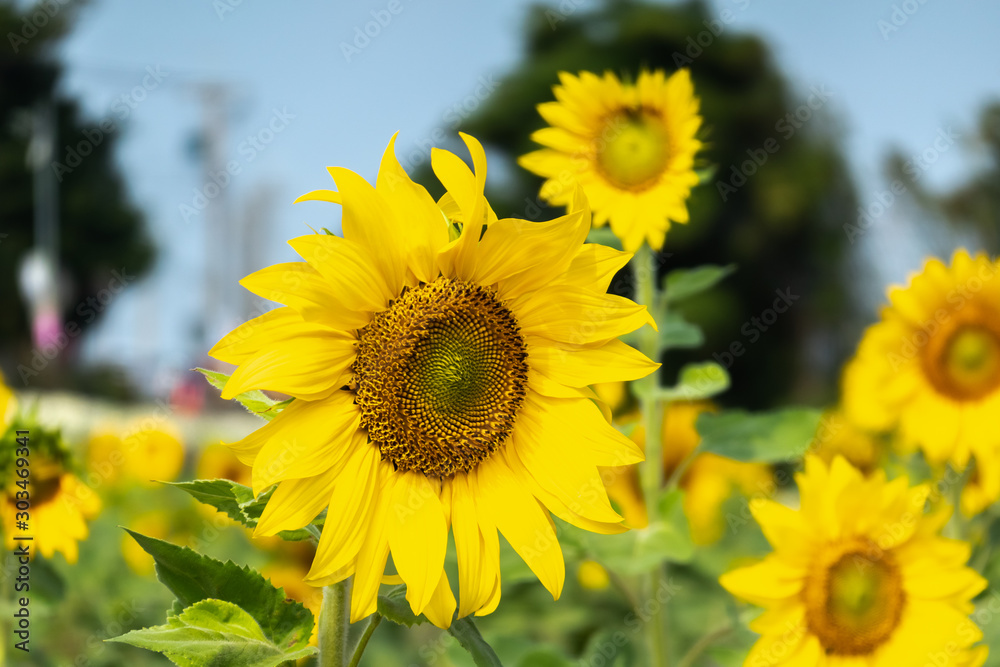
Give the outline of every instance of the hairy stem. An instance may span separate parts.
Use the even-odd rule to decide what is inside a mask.
[[[348,633],[350,614],[350,579],[323,588],[323,602],[319,620],[318,638],[319,642],[319,667],[346,667],[348,663]]]

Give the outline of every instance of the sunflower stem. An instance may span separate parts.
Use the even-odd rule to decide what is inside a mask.
[[[348,667],[348,633],[350,614],[350,587],[351,579],[347,580],[324,587],[322,608],[320,613],[318,634],[319,650],[318,667]]]
[[[358,667],[362,656],[366,647],[371,637],[375,630],[381,622],[383,618],[380,614],[376,613],[372,616],[370,621],[358,643],[348,667]]]
[[[661,436],[662,430],[663,406],[657,395],[660,374],[656,372],[642,381],[645,385],[640,393],[645,435],[645,463],[642,467],[642,485],[649,518],[651,524],[657,520],[659,500],[663,484],[662,447]],[[666,667],[669,663],[669,652],[667,638],[667,600],[662,600],[659,594],[667,579],[667,563],[655,565],[647,577],[647,596],[653,603],[653,612],[645,626],[650,650],[651,664],[655,667]],[[644,243],[636,253],[634,265],[638,301],[649,309],[651,316],[662,319],[664,307],[657,286],[657,254]],[[659,334],[651,327],[646,327],[641,331],[640,350],[649,358],[658,364],[661,360],[662,352]]]

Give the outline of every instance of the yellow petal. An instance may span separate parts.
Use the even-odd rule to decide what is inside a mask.
[[[396,473],[395,487],[387,519],[388,540],[396,569],[407,585],[406,597],[414,614],[421,614],[430,601],[443,569],[448,531],[441,502],[434,482],[420,473]]]
[[[470,482],[479,501],[479,508],[488,514],[503,535],[555,599],[559,599],[565,578],[565,567],[563,557],[553,523],[547,512],[543,509],[499,457],[493,457],[479,466],[470,477]]]
[[[367,520],[375,503],[379,488],[378,464],[379,456],[377,447],[368,442],[352,451],[334,486],[329,501],[331,509],[328,513],[307,580],[317,580],[335,575],[349,566],[357,556],[368,528]]]
[[[572,347],[549,343],[539,337],[528,344],[529,355],[528,364],[553,380],[571,387],[582,387],[599,383],[634,380],[647,376],[661,366],[649,360],[645,355],[620,340],[614,339],[600,346]]]
[[[359,427],[360,413],[350,393],[337,390],[330,398],[320,401],[294,401],[272,421],[234,447],[239,457],[240,449],[250,448],[253,439],[265,442],[254,459],[252,476],[254,492],[259,493],[271,485],[282,480],[309,477],[346,463],[352,441]]]
[[[440,574],[440,578],[435,588],[430,601],[424,609],[424,614],[431,623],[442,629],[447,629],[450,625],[456,609],[456,600],[449,583],[447,574],[443,569]]]
[[[297,530],[307,525],[329,505],[333,484],[337,477],[332,474],[326,473],[312,477],[286,480],[280,483],[269,499],[254,531],[254,537],[272,536],[283,530]]]
[[[412,181],[397,160],[394,151],[396,136],[394,134],[383,156],[375,189],[383,195],[389,207],[393,209],[397,218],[406,221],[402,228],[404,253],[408,265],[420,281],[430,282],[437,276],[436,253],[448,243],[448,222],[445,216],[424,187]]]
[[[356,357],[356,341],[353,336],[321,332],[302,334],[268,344],[243,362],[234,372],[221,392],[222,398],[229,400],[243,393],[256,389],[263,389],[280,392],[305,400],[311,400],[325,397],[333,390],[343,385],[344,376]]]
[[[631,332],[646,324],[655,325],[645,306],[641,306],[623,297],[607,294],[599,294],[567,285],[552,285],[540,289],[517,301],[513,311],[525,335],[535,335],[566,343],[582,345],[605,341]]]

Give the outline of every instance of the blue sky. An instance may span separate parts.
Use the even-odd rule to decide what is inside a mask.
[[[163,382],[198,361],[199,343],[190,333],[202,308],[206,215],[182,213],[182,205],[193,205],[206,180],[189,147],[204,118],[198,88],[208,83],[224,84],[230,100],[225,158],[238,166],[224,192],[233,211],[256,205],[271,224],[257,233],[261,265],[295,259],[285,241],[315,226],[336,225],[336,207],[310,203],[292,207],[289,202],[304,191],[329,185],[326,165],[346,166],[372,179],[389,136],[399,130],[398,152],[405,165],[425,153],[438,127],[449,133],[457,105],[484,92],[484,82],[501,79],[521,58],[520,28],[528,1],[468,2],[440,0],[268,3],[245,0],[92,0],[60,53],[68,68],[62,91],[81,100],[87,113],[99,118],[121,108],[123,94],[133,102],[121,132],[119,159],[135,201],[146,213],[161,256],[153,274],[121,295],[86,341],[85,358],[155,364]],[[775,59],[804,98],[812,86],[825,85],[832,93],[830,107],[842,131],[862,202],[872,201],[888,185],[881,171],[884,158],[891,146],[912,154],[931,147],[940,130],[950,126],[962,136],[923,172],[927,183],[942,188],[965,177],[977,158],[960,147],[974,128],[976,111],[998,94],[1000,47],[993,33],[1000,22],[1000,3],[979,3],[959,9],[941,0],[845,0],[835,3],[770,0],[712,0],[714,12],[733,12],[726,30],[759,32],[771,43]],[[908,234],[904,207],[896,207],[859,243],[858,262],[878,263],[882,280],[901,280],[919,261],[923,243]],[[216,313],[205,338],[220,336],[226,327],[253,314],[234,301],[235,289],[223,299],[231,306]],[[358,31],[380,16],[384,24],[363,48],[346,56],[341,43],[352,43]],[[149,68],[162,80],[140,91]],[[266,209],[254,197],[265,189],[274,193]],[[227,253],[228,244],[210,250],[217,255]]]

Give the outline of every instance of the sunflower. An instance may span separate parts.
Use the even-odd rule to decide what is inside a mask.
[[[671,222],[687,223],[689,219],[686,200],[699,179],[694,169],[695,157],[702,144],[696,137],[702,122],[689,71],[684,68],[667,77],[662,70],[640,72],[636,83],[624,83],[609,71],[601,77],[584,71],[577,76],[560,71],[560,84],[552,89],[558,101],[539,104],[538,111],[550,126],[532,133],[532,139],[545,147],[520,157],[519,165],[546,179],[539,195],[553,205],[571,205],[575,184],[582,186],[594,210],[594,224],[599,227],[610,221],[612,232],[622,240],[626,250],[636,251],[645,239],[654,250],[660,250]]]
[[[172,425],[160,424],[154,417],[137,422],[122,433],[108,426],[97,427],[89,437],[87,449],[87,466],[105,482],[114,482],[122,479],[152,487],[159,481],[171,481],[177,478],[182,469],[185,455],[180,433]]]
[[[3,374],[0,372],[0,433],[1,435],[8,425],[16,405],[14,394],[5,383]]]
[[[17,534],[32,536],[33,555],[36,551],[46,558],[50,558],[57,552],[62,553],[68,563],[76,563],[78,556],[78,542],[86,539],[89,533],[86,520],[97,515],[101,505],[96,493],[65,468],[63,464],[40,453],[33,453],[31,457],[30,506],[27,531],[17,529],[15,522],[17,493],[20,489],[11,481],[0,495],[0,511],[7,550],[12,550],[21,543],[14,539]]]
[[[888,482],[881,470],[866,478],[840,456],[829,466],[812,454],[806,458],[805,472],[797,475],[801,508],[795,511],[768,499],[753,503],[751,510],[774,549],[762,562],[724,574],[719,581],[731,593],[766,610],[749,626],[762,635],[747,657],[746,666],[784,665],[838,667],[892,667],[931,664],[954,665],[982,664],[986,647],[971,648],[983,635],[968,616],[974,609],[971,599],[985,587],[986,581],[965,564],[970,554],[969,543],[939,537],[939,531],[949,519],[950,508],[925,515],[924,510],[930,486],[910,487],[905,476]]]
[[[985,510],[1000,498],[1000,467],[993,465],[981,465],[974,456],[968,480],[962,490],[960,501],[960,508],[964,516],[969,517],[975,516]],[[1000,460],[1000,452],[992,460]]]
[[[874,430],[898,429],[904,442],[918,445],[932,464],[950,462],[961,471],[974,451],[984,464],[1000,465],[996,455],[1000,439],[1000,432],[996,428],[996,415],[1000,413],[1000,281],[997,277],[997,264],[981,254],[974,257],[964,250],[957,250],[949,267],[936,258],[927,261],[922,272],[912,277],[909,286],[892,288],[889,293],[890,304],[883,309],[880,321],[866,331],[854,359],[846,367],[843,379],[843,402],[848,418],[863,428]]]
[[[631,255],[585,241],[591,221],[581,194],[572,213],[543,224],[496,217],[483,195],[487,164],[480,142],[464,134],[475,171],[453,153],[435,149],[431,166],[448,193],[437,203],[403,171],[389,142],[374,187],[346,168],[329,168],[339,191],[318,190],[300,198],[341,204],[343,237],[314,233],[289,242],[306,262],[280,264],[252,274],[241,283],[252,292],[285,305],[239,327],[212,348],[214,358],[238,365],[221,394],[227,399],[253,389],[270,389],[296,398],[274,420],[232,446],[239,459],[251,466],[254,492],[278,485],[255,530],[259,536],[303,527],[327,506],[337,508],[327,516],[308,579],[314,585],[330,585],[353,575],[351,622],[372,614],[390,553],[412,609],[442,627],[448,627],[457,604],[443,567],[450,528],[454,534],[458,560],[459,615],[491,613],[499,601],[498,530],[557,599],[566,570],[550,512],[572,524],[601,533],[622,532],[621,517],[611,509],[597,466],[639,462],[642,452],[606,421],[588,384],[644,377],[659,366],[616,338],[653,321],[644,307],[605,292],[612,277]]]
[[[865,474],[869,474],[878,468],[884,458],[886,449],[880,441],[877,434],[862,429],[846,418],[841,410],[831,410],[826,413],[820,421],[820,425],[809,449],[828,464],[838,455],[842,456],[853,466]]]
[[[241,462],[228,447],[220,443],[206,445],[200,454],[196,469],[196,478],[201,479],[227,479],[247,486],[251,484],[251,468]]]
[[[764,464],[734,461],[711,453],[700,453],[690,463],[678,483],[684,491],[684,510],[689,522],[693,541],[701,546],[716,543],[722,536],[726,525],[722,510],[725,502],[737,492],[747,496],[767,490],[773,485],[770,467]],[[675,402],[668,405],[664,411],[662,431],[664,478],[669,479],[692,453],[701,441],[695,426],[698,415],[707,411],[714,411],[715,407],[709,402]],[[638,529],[648,525],[648,517],[636,466],[605,471],[610,498],[619,506],[627,524]],[[645,435],[643,425],[637,425],[630,436],[641,447],[645,448]]]

